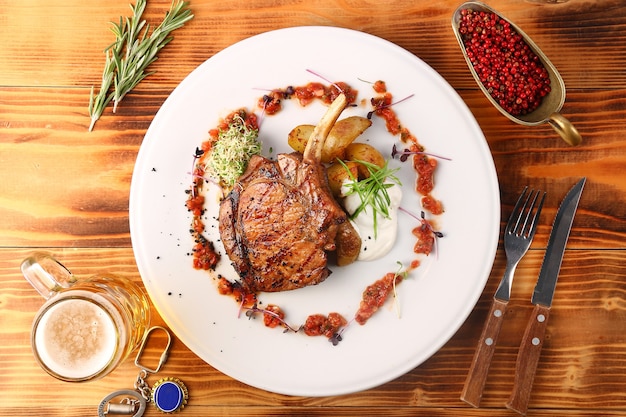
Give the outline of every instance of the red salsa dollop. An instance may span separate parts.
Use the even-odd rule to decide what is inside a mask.
[[[324,336],[330,339],[338,333],[340,329],[347,325],[347,320],[338,313],[334,312],[326,316],[322,314],[315,314],[308,316],[303,327],[305,334],[309,336]]]
[[[355,321],[363,326],[371,317],[385,302],[395,286],[402,280],[402,276],[395,273],[387,273],[385,276],[367,287],[363,293],[359,308],[355,316]]]
[[[302,106],[306,106],[315,100],[319,100],[326,104],[332,103],[342,92],[346,97],[348,104],[353,104],[357,98],[358,92],[345,82],[337,82],[328,86],[321,83],[312,82],[302,86],[295,87],[291,86],[286,88],[273,90],[259,99],[257,104],[259,108],[263,109],[264,113],[268,115],[272,115],[278,113],[282,108],[282,101],[287,99],[296,98]]]

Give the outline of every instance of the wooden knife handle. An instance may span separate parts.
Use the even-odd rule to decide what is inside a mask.
[[[539,359],[544,340],[550,309],[551,308],[539,305],[535,305],[524,334],[522,340],[518,354],[516,365],[516,370],[513,391],[506,405],[506,407],[517,412],[522,415],[526,415],[528,404]]]
[[[475,407],[479,406],[482,396],[484,387],[491,362],[506,310],[507,302],[499,300],[494,298],[480,337],[478,342],[473,360],[470,367],[460,399]]]

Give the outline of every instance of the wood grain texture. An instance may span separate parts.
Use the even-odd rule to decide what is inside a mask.
[[[487,315],[483,329],[477,343],[476,351],[472,360],[460,398],[469,404],[475,407],[479,407],[492,359],[496,348],[499,335],[504,319],[508,301],[499,300],[493,297],[491,306]]]
[[[506,404],[508,408],[522,415],[526,415],[528,408],[528,404],[532,390],[535,376],[543,344],[550,311],[551,308],[536,304],[528,320],[528,323],[520,344],[516,362],[515,377],[510,397]]]
[[[462,2],[451,0],[434,2],[402,0],[381,1],[327,0],[257,0],[253,2],[236,0],[217,2],[210,0],[197,0],[192,2],[195,18],[175,34],[176,41],[167,46],[169,53],[162,56],[154,66],[158,73],[144,82],[140,89],[158,88],[164,84],[173,87],[199,64],[220,50],[244,38],[270,30],[299,25],[320,25],[352,28],[376,35],[393,42],[416,54],[438,70],[456,88],[475,87],[453,36],[450,23],[452,13]],[[26,0],[19,2],[6,2],[3,6],[0,59],[4,71],[0,74],[0,86],[77,86],[88,87],[99,82],[104,59],[102,50],[113,41],[113,36],[109,30],[109,22],[129,13],[128,0],[83,3],[77,0],[47,2]],[[626,84],[626,74],[620,69],[626,67],[626,46],[619,37],[624,23],[621,0],[605,0],[597,1],[571,0],[567,3],[555,5],[538,5],[525,2],[495,2],[490,4],[526,31],[552,60],[563,76],[568,89],[623,88]],[[159,22],[169,5],[169,0],[149,2],[145,15],[149,22]]]
[[[356,411],[362,404],[407,415],[418,410],[442,410],[440,415],[504,415],[502,408],[513,386],[513,371],[522,334],[532,308],[530,298],[543,252],[533,249],[519,265],[512,296],[488,378],[479,414],[472,414],[458,398],[472,357],[489,301],[504,268],[503,253],[499,253],[484,294],[475,310],[454,337],[436,354],[415,370],[383,386],[360,393],[326,398],[291,397],[269,393],[246,386],[223,375],[204,363],[175,339],[172,354],[161,376],[179,376],[187,384],[193,400],[184,412],[188,415],[216,415],[220,412],[234,415],[244,407],[257,407],[262,416],[280,412],[277,403],[294,412],[300,409],[303,416],[320,407]],[[613,410],[626,408],[626,394],[622,390],[610,388],[626,384],[626,374],[620,371],[626,367],[625,349],[626,311],[623,277],[626,272],[626,253],[620,250],[597,251],[575,250],[566,253],[534,385],[529,414],[534,416],[536,409],[552,409],[574,415],[584,409],[596,409],[607,415]],[[67,403],[84,407],[95,406],[108,392],[132,385],[138,371],[129,359],[110,376],[98,382],[81,384],[79,396],[65,384],[48,377],[34,362],[29,344],[30,322],[42,301],[21,276],[17,267],[30,249],[0,249],[0,269],[3,285],[0,308],[0,381],[13,381],[0,390],[0,403],[16,409],[30,401],[39,406],[63,408]],[[110,271],[140,281],[131,249],[70,249],[55,250],[56,255],[79,276],[87,276],[105,267]],[[161,323],[155,311],[156,324]]]
[[[529,301],[539,270],[556,208],[568,189],[583,175],[588,179],[567,247],[529,402],[528,416],[626,416],[626,264],[626,56],[626,15],[623,0],[573,0],[557,5],[538,5],[523,1],[492,0],[489,4],[523,28],[554,62],[565,80],[568,95],[561,113],[573,122],[584,138],[581,147],[565,146],[550,126],[526,127],[513,124],[491,106],[474,82],[451,32],[450,18],[461,1],[383,0],[190,0],[195,18],[178,32],[151,69],[157,70],[124,99],[115,116],[109,108],[90,134],[87,107],[90,88],[99,83],[104,57],[102,51],[112,40],[109,23],[130,12],[128,1],[26,0],[0,4],[0,226],[0,416],[92,416],[100,399],[114,390],[131,387],[138,371],[130,359],[105,379],[76,386],[53,380],[36,365],[30,349],[30,325],[42,300],[19,273],[19,264],[31,251],[42,248],[52,251],[80,277],[104,270],[129,277],[142,285],[131,247],[128,219],[129,190],[135,159],[152,118],[175,87],[192,70],[219,51],[247,37],[270,30],[300,25],[327,25],[357,29],[394,42],[426,61],[456,89],[481,126],[495,162],[501,190],[502,219],[506,219],[525,184],[549,193],[531,250],[518,266],[510,300],[487,379],[480,408],[473,409],[459,399],[493,295],[504,270],[504,252],[499,250],[482,296],[461,328],[438,352],[414,370],[382,386],[354,394],[326,398],[288,397],[252,388],[216,371],[175,338],[172,352],[161,376],[177,376],[189,387],[191,397],[185,416],[364,416],[512,416],[504,405],[513,388],[515,363],[524,328],[533,308]],[[150,0],[146,13],[150,23],[158,21],[169,6],[170,0]],[[164,324],[153,308],[154,324]],[[160,415],[155,409],[148,409],[147,416]]]

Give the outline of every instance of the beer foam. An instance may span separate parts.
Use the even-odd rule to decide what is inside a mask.
[[[117,333],[114,320],[106,311],[92,301],[86,299],[74,298],[61,301],[53,305],[42,315],[35,332],[34,344],[38,355],[42,363],[54,373],[67,378],[86,378],[97,373],[106,367],[115,355],[117,347]]]

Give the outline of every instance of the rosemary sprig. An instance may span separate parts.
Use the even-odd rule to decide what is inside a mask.
[[[100,90],[97,96],[94,96],[93,89],[90,96],[89,111],[91,122],[89,129],[91,131],[107,105],[113,100],[113,113],[117,110],[119,104],[127,93],[152,72],[146,72],[147,67],[157,59],[157,53],[174,38],[169,36],[171,32],[181,27],[188,21],[194,17],[186,2],[179,0],[173,0],[170,10],[166,14],[163,21],[150,34],[150,26],[142,17],[146,4],[146,0],[137,0],[136,6],[130,5],[133,16],[125,18],[120,17],[119,23],[114,25],[111,29],[116,38],[115,42],[105,49],[106,58]],[[112,86],[113,91],[109,92]]]
[[[401,185],[400,180],[393,174],[400,169],[389,169],[387,160],[382,168],[367,161],[359,160],[354,161],[365,166],[369,173],[369,177],[359,181],[353,175],[350,170],[344,162],[340,160],[339,161],[348,172],[352,181],[345,183],[347,190],[346,195],[357,193],[360,197],[361,203],[350,217],[354,219],[368,206],[372,207],[375,237],[377,233],[377,217],[380,212],[385,218],[389,218],[389,208],[391,201],[387,190],[395,185]]]
[[[115,54],[119,54],[124,48],[125,37],[115,39],[117,40],[105,49],[105,65],[103,71],[100,89],[98,95],[94,95],[94,87],[91,88],[89,105],[88,109],[91,120],[89,131],[92,131],[96,121],[100,118],[104,110],[113,98],[113,92],[109,93],[114,77],[116,69],[116,63],[113,57]]]

